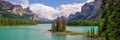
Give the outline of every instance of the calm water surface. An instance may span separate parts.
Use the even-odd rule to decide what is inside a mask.
[[[78,35],[59,35],[51,33],[48,31],[47,30],[51,29],[51,24],[37,24],[39,25],[27,26],[0,26],[0,40],[90,40],[90,38],[84,36]],[[85,26],[77,27],[70,26],[66,28],[68,29],[66,30],[69,30],[77,32],[86,32],[92,28],[88,26],[84,27]],[[96,25],[95,28],[94,26],[96,33],[98,29]]]

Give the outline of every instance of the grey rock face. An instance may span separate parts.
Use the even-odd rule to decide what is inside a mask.
[[[12,13],[16,15],[19,15],[24,17],[27,18],[34,20],[38,20],[39,16],[38,18],[38,15],[32,12],[29,7],[25,9],[23,9],[21,5],[15,5],[7,1],[1,0],[0,1],[0,8],[2,8],[2,10],[5,10]]]
[[[100,12],[101,8],[100,9],[101,4],[101,0],[96,0],[93,2],[87,3],[84,5],[83,6],[81,10],[81,12],[76,12],[75,14],[71,14],[68,18],[68,20],[81,19],[95,19],[98,15],[99,13],[97,12]]]
[[[0,2],[0,6],[2,9],[7,11],[10,12],[14,13],[14,14],[22,16],[22,15],[24,12],[24,11],[21,5],[15,5],[9,2],[1,0]]]
[[[13,7],[11,11],[13,13],[17,15],[17,14],[21,16],[23,15],[24,11],[22,7],[23,6],[17,5],[13,5]]]
[[[98,16],[101,10],[101,8],[100,8],[102,4],[102,1],[101,3],[102,0],[95,0],[94,4],[94,8],[92,12],[92,16],[91,14],[87,19],[93,19],[93,18]]]
[[[39,18],[37,14],[33,13],[30,9],[30,7],[28,7],[24,9],[25,14],[29,16],[29,19],[35,20],[39,20]]]

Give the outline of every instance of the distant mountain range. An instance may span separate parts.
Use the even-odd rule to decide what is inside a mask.
[[[4,17],[13,18],[22,18],[34,20],[39,20],[41,22],[51,22],[51,20],[44,18],[39,18],[37,14],[33,13],[30,9],[30,7],[28,7],[24,9],[23,9],[21,5],[15,5],[7,1],[1,0],[0,1],[0,8],[5,11],[7,11],[7,13],[3,12],[0,13],[0,17]],[[100,7],[101,3],[101,0],[96,0],[93,2],[87,3],[84,5],[83,6],[81,10],[81,12],[77,12],[74,14],[70,14],[68,18],[64,18],[67,20],[69,20],[80,19],[78,20],[85,19],[96,19],[101,9]],[[62,17],[62,16],[61,15],[61,17]]]
[[[93,2],[87,3],[84,5],[83,6],[81,10],[81,12],[77,12],[74,14],[70,14],[68,18],[66,19],[69,20],[80,19],[84,20],[85,19],[96,19],[98,15],[101,10],[100,6],[101,4],[101,0],[96,0]]]
[[[9,2],[8,1],[0,0],[0,6],[1,10],[2,10],[0,14],[1,16],[0,17],[4,17],[8,16],[8,18],[12,17],[13,18],[20,18],[18,17],[23,18],[34,20],[38,20],[38,15],[32,12],[29,7],[24,9],[23,9],[21,5],[16,5]],[[5,14],[5,12],[6,12],[6,13]]]
[[[52,21],[52,20],[45,18],[39,18],[39,23],[51,23]]]

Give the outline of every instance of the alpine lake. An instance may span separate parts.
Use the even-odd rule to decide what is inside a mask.
[[[37,24],[39,25],[34,25],[30,26],[32,25],[28,26],[0,26],[0,40],[90,40],[91,38],[81,35],[60,35],[52,33],[49,31],[47,30],[51,29],[51,24]],[[75,32],[85,33],[91,30],[91,27],[89,26],[67,26],[67,30],[69,30]],[[97,33],[98,29],[98,26],[94,26],[95,33]]]

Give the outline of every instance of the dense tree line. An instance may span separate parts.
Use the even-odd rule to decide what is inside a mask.
[[[67,21],[67,25],[71,26],[71,25],[75,26],[73,25],[82,26],[98,26],[98,21],[96,20],[73,20],[68,22]]]
[[[101,5],[102,10],[102,14],[100,14],[99,23],[100,21],[99,30],[99,35],[103,35],[104,39],[107,40],[120,40],[120,0],[102,0],[102,7]]]
[[[0,25],[32,25],[37,24],[36,21],[29,20],[25,19],[19,19],[7,18],[0,18]]]

